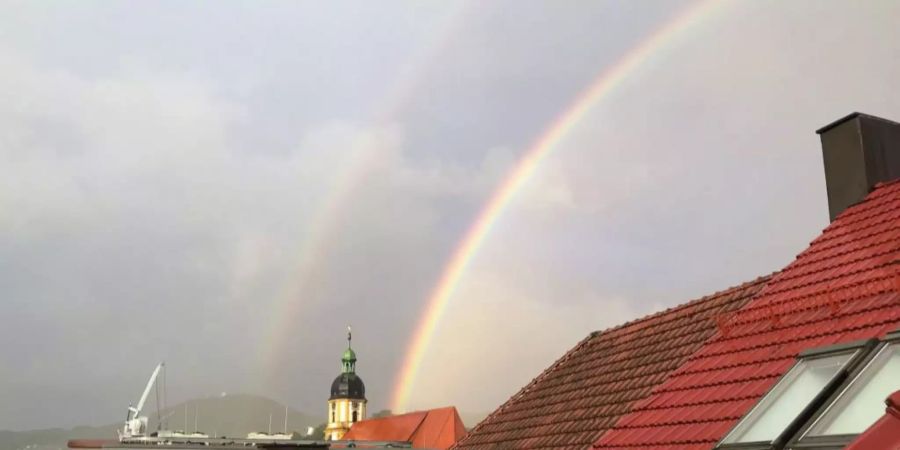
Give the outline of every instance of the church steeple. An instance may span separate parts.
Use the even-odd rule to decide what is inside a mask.
[[[347,330],[347,347],[342,356],[342,368],[341,373],[335,379],[331,387],[331,393],[328,403],[328,424],[325,431],[327,440],[340,440],[353,424],[366,418],[367,401],[365,397],[365,387],[363,381],[356,373],[356,367],[357,358],[352,346],[352,330],[348,325]]]
[[[355,364],[357,360],[355,353],[352,349],[352,330],[350,326],[347,326],[348,334],[347,336],[348,346],[342,357],[342,373],[355,373]]]

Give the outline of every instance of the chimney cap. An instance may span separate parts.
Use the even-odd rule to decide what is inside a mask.
[[[833,128],[858,117],[884,122],[890,124],[896,125],[900,125],[899,123],[886,119],[880,117],[858,112],[853,112],[847,115],[824,126],[816,131],[817,134],[822,134],[832,129]]]

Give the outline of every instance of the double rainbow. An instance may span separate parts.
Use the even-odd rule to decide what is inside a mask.
[[[290,336],[304,307],[311,308],[314,297],[312,291],[323,259],[327,258],[331,243],[336,240],[344,207],[351,202],[363,183],[371,174],[371,168],[377,166],[384,149],[367,136],[362,136],[352,144],[349,155],[327,190],[328,194],[322,198],[314,209],[305,238],[299,241],[299,247],[292,252],[295,257],[290,274],[270,307],[274,323],[266,331],[260,342],[260,365],[265,368],[268,381],[281,372],[279,367]],[[388,127],[409,108],[415,98],[415,93],[438,63],[474,6],[474,2],[465,1],[454,5],[434,26],[435,31],[425,41],[379,101],[370,115],[372,123],[377,127]]]

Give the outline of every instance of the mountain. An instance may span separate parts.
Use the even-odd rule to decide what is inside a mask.
[[[271,431],[276,432],[284,430],[285,405],[265,397],[245,394],[230,395],[190,400],[159,411],[159,415],[167,425],[168,429],[183,430],[187,424],[187,431],[195,431],[195,419],[197,425],[196,429],[212,436],[244,437],[251,431],[268,431],[271,414]],[[103,439],[116,439],[116,430],[122,427],[121,422],[98,427],[76,427],[72,429],[55,428],[26,431],[8,431],[0,430],[0,450],[48,450],[65,449],[67,440],[88,438]],[[325,421],[324,414],[320,416],[306,414],[289,408],[287,416],[287,431],[296,431],[304,435],[309,427],[316,427]],[[144,414],[150,418],[150,430],[157,430],[157,413],[154,407],[145,407]]]

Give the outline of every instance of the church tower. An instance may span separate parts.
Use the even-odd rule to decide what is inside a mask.
[[[330,440],[340,440],[353,424],[366,418],[366,408],[365,387],[361,378],[356,375],[355,368],[357,359],[351,345],[352,337],[351,330],[348,325],[348,346],[342,357],[342,367],[341,374],[332,382],[331,393],[328,403],[328,413],[327,426],[325,430],[325,439]]]

